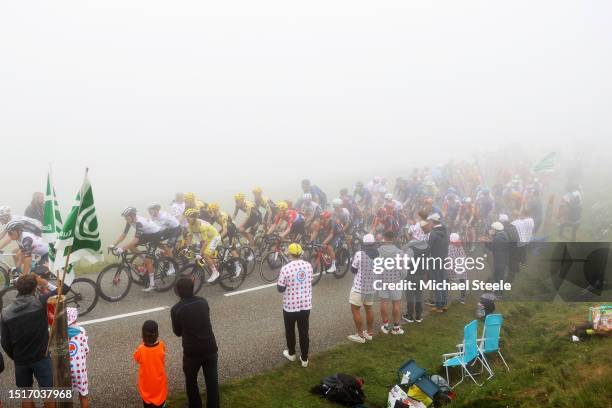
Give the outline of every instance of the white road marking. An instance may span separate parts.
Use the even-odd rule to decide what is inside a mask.
[[[276,282],[270,284],[262,285],[242,290],[232,292],[224,294],[226,297],[238,295],[246,293],[263,289],[275,286],[278,284]],[[313,276],[317,276],[319,274],[318,273],[313,275]]]
[[[151,313],[163,310],[168,309],[168,306],[158,307],[139,311],[116,315],[103,318],[96,319],[80,322],[77,323],[80,325],[85,325],[92,324],[109,321],[128,317]]]

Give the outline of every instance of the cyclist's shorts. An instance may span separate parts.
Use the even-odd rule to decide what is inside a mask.
[[[202,241],[202,244],[204,248],[204,254],[209,257],[213,257],[215,255],[216,249],[216,248],[219,244],[221,240],[221,236],[217,236],[209,240]]]
[[[253,209],[251,212],[249,217],[244,224],[244,229],[247,230],[251,229],[251,228],[255,227],[261,223],[261,215],[257,210]]]
[[[337,248],[341,246],[344,241],[344,235],[345,234],[341,233],[333,236],[329,243],[329,245],[333,248]]]
[[[161,239],[163,240],[167,240],[168,244],[169,245],[173,247],[175,246],[182,233],[182,226],[178,226],[174,228],[170,228],[162,231],[162,235]]]
[[[44,277],[49,275],[49,270],[46,264],[47,264],[48,260],[48,254],[43,254],[40,258],[36,263],[35,267],[32,271],[38,275]]]

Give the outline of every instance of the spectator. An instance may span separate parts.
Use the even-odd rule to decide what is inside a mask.
[[[35,295],[37,280],[34,273],[20,276],[15,284],[19,294],[14,302],[3,309],[1,321],[1,345],[8,357],[14,361],[16,385],[18,388],[33,387],[33,376],[37,377],[38,387],[53,387],[53,382],[51,360],[47,352],[48,339],[47,310],[46,306],[49,295],[45,295],[38,298]],[[23,400],[22,407],[34,407],[33,401]],[[45,407],[55,407],[54,401],[45,401]]]
[[[173,331],[178,337],[182,337],[183,357],[183,369],[185,376],[185,382],[189,408],[201,408],[202,404],[197,381],[198,373],[201,367],[203,370],[207,394],[207,408],[219,408],[218,363],[218,350],[210,319],[210,312],[208,302],[203,298],[194,295],[193,290],[194,285],[192,279],[188,277],[182,277],[176,282],[175,291],[181,300],[171,308],[171,318]]]
[[[494,222],[491,226],[489,233],[491,237],[491,240],[485,243],[488,250],[491,251],[493,258],[493,279],[495,282],[499,282],[504,278],[506,269],[508,265],[509,253],[509,239],[507,234],[504,230],[503,224],[500,222]],[[501,291],[496,291],[496,295],[501,296]]]
[[[517,245],[518,251],[517,257],[520,264],[526,264],[527,249],[533,235],[534,225],[534,221],[529,214],[527,210],[523,210],[519,215],[518,219],[514,220],[512,223],[516,228],[518,234],[519,240]]]
[[[430,267],[428,270],[429,275],[429,279],[439,283],[446,280],[446,271],[443,264],[448,255],[449,247],[449,236],[445,226],[440,221],[440,213],[432,213],[427,219],[429,222],[427,229],[429,232],[429,239],[428,243],[429,251],[429,256],[432,260]],[[441,313],[448,309],[447,303],[448,303],[446,290],[434,290],[434,307],[431,311]]]
[[[25,216],[39,221],[43,223],[44,202],[45,200],[44,194],[41,192],[34,192],[32,198],[31,202],[28,206],[25,211]]]
[[[139,367],[138,372],[138,389],[143,402],[143,408],[164,408],[167,397],[167,378],[165,368],[165,343],[158,339],[158,325],[155,321],[147,320],[142,327],[142,342],[136,350],[133,356]]]
[[[69,348],[72,388],[78,394],[81,408],[89,408],[88,393],[88,376],[86,359],[89,352],[88,337],[85,329],[75,324],[78,317],[78,310],[73,307],[66,308],[68,328]]]
[[[518,232],[516,228],[509,220],[508,215],[504,214],[499,214],[499,222],[501,222],[507,235],[509,240],[508,243],[509,254],[508,269],[508,276],[507,278],[509,282],[513,282],[514,278],[519,270],[520,256],[518,246],[519,241],[519,237]]]
[[[366,340],[372,340],[373,332],[373,312],[372,308],[374,299],[374,293],[373,282],[374,278],[373,267],[373,260],[378,257],[378,252],[375,245],[375,237],[371,234],[366,234],[363,238],[363,248],[354,255],[351,269],[354,274],[353,284],[349,298],[353,319],[357,332],[348,336],[349,340],[360,343],[365,343]],[[360,308],[364,306],[366,319],[367,331],[364,330]]]
[[[467,277],[467,270],[464,265],[466,256],[460,237],[458,233],[451,233],[449,238],[450,242],[448,254],[448,258],[452,260],[452,267],[447,272],[451,281],[465,284]],[[462,289],[459,297],[457,301],[462,304],[465,304],[466,289]]]
[[[400,335],[404,333],[400,325],[402,290],[398,289],[392,289],[384,286],[378,292],[380,300],[380,310],[382,321],[381,331],[385,334],[391,333],[395,335]],[[394,258],[398,255],[403,256],[403,252],[393,244],[396,237],[393,231],[389,230],[384,232],[383,237],[383,244],[378,248],[379,257],[384,258]],[[396,284],[400,282],[402,278],[402,271],[395,267],[391,268],[384,268],[381,281],[383,285]],[[390,329],[388,312],[388,302],[391,300],[392,308],[393,329]]]
[[[565,230],[570,227],[571,233],[570,241],[576,241],[576,236],[579,225],[580,227],[583,205],[582,194],[577,186],[572,188],[570,192],[566,193],[562,198],[561,206],[559,210],[560,214],[560,221],[558,234],[560,239],[567,239],[565,235]]]
[[[291,361],[296,361],[296,347],[295,326],[297,325],[301,353],[300,360],[303,368],[308,367],[309,335],[309,317],[312,306],[312,278],[313,270],[311,264],[301,259],[302,249],[300,245],[296,243],[292,243],[288,249],[292,261],[281,268],[277,284],[277,290],[283,294],[283,314],[287,347],[283,352],[284,357]]]
[[[418,268],[410,272],[410,273],[407,277],[408,280],[414,282],[414,290],[406,290],[407,313],[402,316],[403,319],[409,323],[417,322],[418,323],[422,322],[423,300],[423,294],[421,286],[421,282],[425,282],[425,268],[419,263]],[[427,236],[424,232],[421,240],[419,240],[415,234],[413,238],[403,249],[406,252],[411,251],[412,255],[415,259],[424,257],[427,251]],[[425,221],[420,221],[419,228],[420,229],[428,223]]]

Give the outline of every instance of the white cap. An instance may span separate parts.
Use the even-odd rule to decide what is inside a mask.
[[[427,220],[432,221],[440,221],[440,214],[436,212],[431,214],[427,217]]]
[[[393,197],[391,193],[387,193],[384,195],[384,199],[387,200],[391,200]]]
[[[375,242],[375,238],[373,234],[366,234],[363,238],[363,243],[368,244],[374,243]]]
[[[457,243],[461,241],[458,233],[451,233],[449,238],[450,242],[455,243]]]
[[[504,227],[502,223],[500,222],[494,222],[491,226],[494,230],[499,231],[503,231]]]
[[[499,219],[497,219],[501,222],[508,222],[509,220],[509,218],[507,214],[499,214]]]

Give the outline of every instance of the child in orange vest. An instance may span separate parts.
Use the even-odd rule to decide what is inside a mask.
[[[166,406],[167,390],[167,378],[165,370],[165,346],[164,342],[158,339],[158,326],[156,322],[151,320],[146,320],[142,327],[142,336],[143,342],[139,345],[134,354],[134,359],[139,366],[138,373],[138,389],[143,402],[144,408],[162,408]]]

